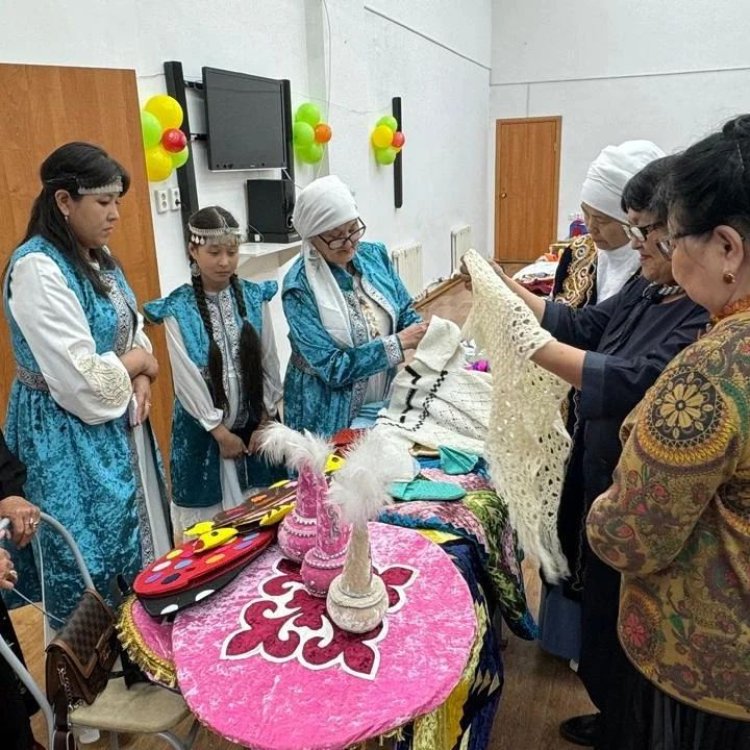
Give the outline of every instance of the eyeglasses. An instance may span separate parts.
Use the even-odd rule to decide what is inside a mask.
[[[326,244],[329,249],[334,251],[342,249],[347,243],[351,243],[352,245],[361,239],[365,232],[366,226],[361,220],[358,220],[359,226],[353,231],[344,237],[336,238],[329,241],[325,239],[322,235],[319,235],[319,239]]]
[[[663,226],[663,222],[655,222],[645,226],[641,226],[626,224],[621,225],[625,233],[629,240],[635,240],[641,242],[645,242],[650,232],[657,228]]]
[[[671,259],[676,248],[677,241],[685,237],[693,235],[693,232],[682,232],[673,234],[661,240],[656,243],[657,249],[661,252],[664,257]]]

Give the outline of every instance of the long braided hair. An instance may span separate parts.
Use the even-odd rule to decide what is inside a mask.
[[[232,274],[230,281],[231,291],[242,321],[239,344],[239,359],[243,401],[247,405],[249,417],[245,425],[236,431],[243,439],[247,439],[260,423],[263,413],[263,390],[262,349],[259,335],[247,319],[247,310],[241,283],[236,274]],[[221,350],[214,340],[214,332],[201,275],[194,260],[191,259],[192,285],[198,309],[209,340],[208,364],[209,387],[215,407],[225,410],[229,408],[228,398],[224,387],[224,364]],[[239,226],[235,218],[226,210],[218,206],[211,206],[198,211],[189,218],[189,226],[198,230],[228,230],[223,241],[221,234],[213,239],[219,243],[226,240]],[[191,243],[191,247],[197,252],[202,245]]]

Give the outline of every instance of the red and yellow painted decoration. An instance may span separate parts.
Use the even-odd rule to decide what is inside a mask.
[[[377,163],[383,165],[392,165],[405,143],[405,136],[398,128],[398,123],[395,117],[391,115],[387,115],[380,118],[371,134],[371,141]]]
[[[171,175],[173,170],[182,166],[188,161],[189,155],[186,134],[180,129],[183,119],[183,111],[181,105],[173,97],[166,95],[156,95],[149,99],[141,112],[141,126],[145,151],[148,181],[157,182],[165,180]]]
[[[298,160],[307,164],[316,164],[323,158],[325,145],[332,139],[332,131],[330,126],[322,121],[320,110],[315,104],[307,102],[300,105],[295,112],[293,127],[293,141],[295,154]]]

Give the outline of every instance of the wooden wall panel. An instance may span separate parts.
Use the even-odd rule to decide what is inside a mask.
[[[0,134],[0,262],[4,268],[10,254],[24,235],[32,202],[40,190],[39,167],[44,158],[58,146],[73,140],[87,141],[102,146],[131,173],[131,187],[121,204],[121,220],[111,239],[111,249],[123,266],[140,304],[160,294],[149,194],[140,130],[140,118],[135,73],[131,70],[19,65],[0,65],[0,89],[4,96]],[[152,421],[162,448],[167,450],[171,413],[172,389],[166,344],[161,328],[150,328],[149,333],[161,366],[160,375],[154,386]],[[8,393],[14,374],[14,365],[4,315],[0,331],[0,413],[4,418]]]

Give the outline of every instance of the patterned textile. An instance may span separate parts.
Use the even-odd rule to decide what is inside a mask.
[[[471,473],[459,475],[449,475],[439,468],[422,468],[420,474],[426,478],[438,482],[446,482],[458,484],[459,486],[468,491],[487,490],[491,489],[491,483],[487,478],[477,473]]]
[[[537,557],[547,580],[554,583],[568,573],[568,566],[557,535],[557,512],[570,439],[562,421],[560,407],[570,388],[563,380],[533,363],[530,357],[554,338],[539,325],[525,303],[510,290],[489,265],[476,251],[469,251],[463,258],[473,279],[474,303],[466,329],[474,333],[478,344],[489,354],[493,375],[492,403],[485,452],[494,486],[507,503],[511,520],[523,549]]]
[[[384,372],[393,373],[395,366],[402,361],[403,355],[395,334],[421,319],[413,307],[411,298],[390,262],[384,244],[360,242],[352,262],[361,279],[364,291],[391,316],[391,335],[376,339],[370,339],[366,319],[356,298],[352,275],[337,266],[330,269],[349,307],[354,346],[346,349],[337,344],[322,325],[316,301],[309,284],[302,259],[298,259],[285,276],[282,293],[284,311],[290,330],[289,336],[292,352],[284,383],[284,412],[286,424],[297,430],[308,429],[323,436],[329,436],[351,423],[363,405],[369,377]]]
[[[429,713],[445,702],[462,677],[476,639],[477,621],[472,593],[448,556],[437,546],[412,531],[370,523],[370,540],[375,568],[407,568],[406,563],[415,563],[416,574],[400,587],[399,601],[378,631],[356,636],[331,627],[313,608],[307,610],[302,582],[280,581],[274,567],[281,557],[277,547],[270,548],[228,586],[209,600],[178,613],[173,630],[173,648],[181,691],[192,712],[219,734],[242,745],[269,750],[296,747],[343,747],[396,729],[416,717]],[[368,636],[378,639],[377,658],[369,677],[344,670],[339,659],[327,660],[345,650],[348,665],[362,666],[369,658]],[[287,640],[280,640],[272,626],[280,617],[296,627]],[[256,629],[259,616],[268,624],[262,631]],[[259,600],[270,597],[264,607],[256,606]]]
[[[389,406],[380,413],[375,429],[386,431],[409,445],[416,443],[436,449],[440,446],[449,446],[482,456],[487,432],[493,380],[491,374],[466,369],[467,361],[459,329],[453,322],[433,316],[427,331],[415,352],[413,360],[394,379]]]
[[[152,680],[171,688],[176,687],[177,679],[172,650],[172,622],[167,619],[157,620],[147,614],[135,595],[131,595],[123,603],[118,614],[117,631],[120,642],[130,658]]]
[[[586,234],[575,238],[561,253],[552,291],[552,299],[556,302],[561,302],[576,308],[596,303],[596,284],[597,250],[591,235]]]
[[[171,461],[170,466],[173,500],[179,507],[204,508],[222,503],[222,488],[220,478],[220,453],[217,441],[183,406],[176,398],[174,402],[171,438]],[[207,373],[209,340],[205,327],[200,315],[192,286],[186,283],[174,291],[167,297],[144,304],[144,312],[151,321],[161,323],[166,318],[173,318],[177,323],[186,349],[191,360],[203,372]],[[214,296],[206,294],[206,302],[211,318],[215,341],[222,353],[225,362],[232,360],[237,371],[241,371],[239,360],[239,344],[242,322],[231,288],[227,288]],[[243,491],[253,487],[263,487],[287,476],[280,467],[270,466],[258,455],[249,455],[237,460],[237,476]],[[274,298],[278,287],[275,281],[266,281],[259,284],[241,279],[248,321],[261,337],[262,331],[262,305]],[[241,430],[247,424],[248,410],[240,406],[234,429]],[[224,367],[224,391],[229,394],[228,367]]]
[[[477,637],[467,666],[459,683],[445,702],[433,712],[404,727],[401,738],[395,746],[398,750],[485,750],[488,744],[503,685],[503,667],[500,649],[492,622],[494,608],[485,596],[483,586],[476,573],[483,567],[476,547],[464,540],[442,543],[442,548],[448,553],[466,581],[472,594],[478,623]]]
[[[99,424],[87,424],[57,404],[48,390],[36,388],[16,378],[11,389],[5,431],[9,449],[28,466],[28,478],[25,486],[27,498],[65,526],[78,543],[97,590],[108,593],[110,577],[119,571],[131,579],[154,554],[143,489],[136,478],[137,454],[126,416]],[[111,296],[100,296],[55,247],[38,235],[16,249],[11,257],[9,274],[6,278],[6,311],[16,365],[28,372],[39,373],[39,366],[8,306],[7,285],[15,263],[30,253],[43,253],[58,265],[68,285],[80,302],[98,353],[112,352],[123,355],[136,321],[135,298],[120,269],[101,273],[110,282]],[[47,610],[63,620],[72,611],[82,588],[78,569],[67,546],[57,533],[45,530],[38,534],[43,552]],[[20,574],[19,589],[36,602],[41,599],[37,568],[29,547],[14,556]],[[13,598],[12,607],[24,603],[20,598]],[[154,464],[160,463],[153,444]]]
[[[622,436],[626,441],[616,473],[617,486],[594,504],[588,518],[588,536],[593,549],[604,561],[623,572],[618,633],[629,658],[646,677],[671,696],[707,712],[745,721],[750,721],[750,397],[750,312],[728,317],[672,361],[623,425]]]
[[[509,520],[507,506],[495,492],[486,490],[469,492],[461,502],[442,503],[426,502],[415,502],[391,506],[381,512],[380,520],[387,523],[415,528],[436,530],[457,534],[475,547],[477,558],[480,562],[477,574],[487,586],[493,606],[498,608],[510,628],[517,636],[529,640],[535,639],[538,635],[536,625],[527,605],[516,539]]]

